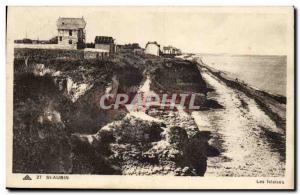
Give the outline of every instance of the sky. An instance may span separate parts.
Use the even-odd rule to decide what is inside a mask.
[[[148,41],[156,41],[162,45],[172,45],[180,49],[185,52],[200,53],[213,53],[218,54],[222,53],[237,54],[280,55],[286,55],[288,50],[291,25],[291,9],[281,8],[229,8],[215,7],[213,8],[203,7],[120,7],[8,7],[8,13],[7,26],[10,39],[21,39],[26,37],[32,39],[49,39],[57,35],[56,23],[57,17],[83,17],[87,23],[86,30],[87,42],[93,42],[96,36],[112,36],[118,44],[138,42],[143,48]]]

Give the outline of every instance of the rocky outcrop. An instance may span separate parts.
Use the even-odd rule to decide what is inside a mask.
[[[80,145],[80,150],[76,155],[87,156],[83,159],[89,158],[90,154],[85,151],[98,151],[96,159],[107,159],[103,161],[97,161],[97,163],[103,162],[103,165],[98,165],[101,169],[93,168],[90,173],[104,174],[103,167],[109,166],[109,170],[114,170],[115,173],[126,175],[149,175],[153,174],[164,175],[204,175],[206,168],[206,158],[207,140],[203,139],[199,132],[190,138],[185,129],[179,127],[163,128],[164,124],[152,121],[147,121],[132,116],[128,116],[123,119],[112,123],[100,129],[98,133],[92,136],[86,135],[73,135],[73,143],[77,143],[78,149]],[[77,166],[80,164],[85,164],[85,162],[76,161]]]

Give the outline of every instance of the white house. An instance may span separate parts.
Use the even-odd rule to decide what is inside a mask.
[[[116,53],[115,52],[115,48],[114,39],[112,37],[104,36],[96,36],[95,39],[95,48],[98,49],[105,50],[110,54]]]
[[[160,54],[160,46],[156,41],[154,42],[149,42],[146,44],[145,51],[143,51],[147,54],[156,55],[154,56],[159,56]]]
[[[70,48],[77,49],[84,48],[85,44],[85,29],[86,23],[84,19],[82,18],[65,18],[59,17],[57,21],[58,39],[58,45],[72,47]]]

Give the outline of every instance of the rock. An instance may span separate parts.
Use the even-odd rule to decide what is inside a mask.
[[[146,121],[133,117],[125,117],[121,122],[117,123],[112,123],[111,127],[110,127],[114,137],[118,143],[127,143],[136,144],[140,143],[148,145],[152,142],[158,141],[161,140],[161,134],[163,131],[163,129],[161,129],[159,124],[155,122]],[[100,132],[102,131],[101,129]]]
[[[188,136],[186,132],[183,128],[179,127],[174,126],[176,127],[171,127],[168,135],[169,142],[172,144],[176,144],[177,146],[181,146],[185,144],[188,140]]]

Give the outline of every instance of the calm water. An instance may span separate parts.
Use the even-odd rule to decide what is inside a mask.
[[[265,91],[286,96],[286,71],[287,61],[286,56],[245,56],[213,55],[199,55],[204,63],[216,69],[227,72],[232,76],[237,78],[259,89],[265,90]]]

